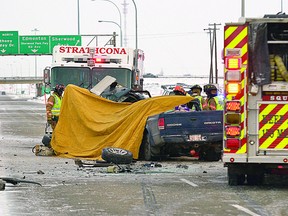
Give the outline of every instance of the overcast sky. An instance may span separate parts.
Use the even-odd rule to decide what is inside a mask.
[[[219,74],[223,73],[223,67],[221,57],[221,52],[223,48],[223,29],[225,23],[237,21],[241,15],[241,0],[135,0],[138,14],[138,48],[145,51],[145,72],[157,74],[162,72],[166,75],[181,75],[185,74],[200,75],[208,75],[210,66],[209,34],[204,29],[210,28],[209,24],[217,23],[217,32],[218,68]],[[1,2],[0,25],[0,31],[18,31],[20,35],[34,35],[33,29],[38,28],[37,35],[74,35],[78,34],[77,0],[6,0]],[[104,0],[80,0],[80,34],[111,34],[115,32],[119,34],[119,27],[112,23],[98,23],[98,20],[112,21],[120,24],[120,16],[115,5]],[[19,57],[0,57],[0,66],[1,76],[16,76],[35,75],[35,57],[17,56]],[[261,17],[265,14],[275,14],[281,11],[286,12],[288,8],[288,0],[245,0],[245,17]],[[126,0],[127,5],[127,14],[122,13],[124,0],[112,0],[121,11],[123,39],[126,34],[127,46],[135,48],[135,35],[136,31],[135,18],[135,8],[132,0]],[[41,77],[43,68],[51,63],[51,56],[38,56],[37,61],[37,75]],[[82,40],[82,45],[87,45],[92,38],[86,37]],[[107,38],[103,38],[99,43],[106,43]],[[118,45],[120,46],[120,37],[118,37]]]

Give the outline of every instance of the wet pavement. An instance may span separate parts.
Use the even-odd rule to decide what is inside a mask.
[[[94,167],[90,165],[78,166],[73,159],[37,156],[32,153],[32,148],[41,142],[45,127],[45,109],[44,104],[19,100],[12,100],[7,96],[0,98],[0,177],[7,177],[36,182],[42,185],[21,182],[16,185],[6,182],[6,189],[0,192],[0,215],[22,215],[43,215],[47,216],[54,215],[162,215],[288,215],[287,187],[288,179],[282,179],[282,183],[275,184],[272,178],[267,178],[267,183],[263,186],[245,186],[230,187],[227,182],[227,171],[222,162],[201,162],[194,158],[175,158],[154,163],[142,161],[138,161],[132,164],[126,172],[114,173],[107,173],[107,167]],[[95,163],[95,161],[83,161],[87,163]]]

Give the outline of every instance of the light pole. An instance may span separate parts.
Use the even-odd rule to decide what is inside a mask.
[[[241,17],[245,17],[245,0],[241,0]]]
[[[121,31],[122,33],[122,17],[121,12],[119,8],[113,1],[109,0],[101,0],[104,1],[109,2],[115,6],[116,7],[119,14],[119,23]],[[121,48],[122,46],[122,35],[121,37]],[[90,1],[94,1],[96,0],[92,0]]]
[[[113,21],[108,21],[100,20],[98,22],[102,23],[100,22],[112,23],[118,26],[120,30],[120,36],[121,48],[122,46],[122,30],[121,26],[117,23]]]
[[[136,45],[135,46],[136,50],[138,50],[138,28],[137,13],[137,8],[136,4],[134,0],[132,0],[135,8],[135,38],[136,36],[135,41]]]
[[[77,10],[78,24],[78,35],[80,35],[80,5],[79,0],[77,0]]]
[[[35,77],[37,77],[37,57],[35,53]],[[37,28],[33,28],[35,29],[31,30],[33,32],[34,30],[35,35],[36,35],[39,30]]]

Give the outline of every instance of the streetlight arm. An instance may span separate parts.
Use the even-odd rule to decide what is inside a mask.
[[[122,46],[122,30],[121,26],[117,23],[113,21],[110,21],[100,20],[97,22],[102,23],[100,22],[112,23],[118,26],[120,30],[120,34],[121,48]]]
[[[121,26],[117,23],[113,21],[108,21],[100,20],[97,22],[101,22],[99,23],[103,22],[112,23],[116,25],[121,29]]]
[[[101,0],[104,1],[109,2],[113,4],[117,9],[119,14],[119,19],[121,31],[122,33],[122,17],[121,12],[119,8],[113,1],[109,0]],[[122,45],[122,37],[121,39],[121,47]],[[96,0],[92,0],[90,1],[94,1]]]

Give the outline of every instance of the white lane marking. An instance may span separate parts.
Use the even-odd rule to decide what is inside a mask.
[[[260,215],[253,212],[248,209],[236,204],[233,204],[232,206],[238,209],[239,210],[240,210],[252,216],[260,216]]]
[[[193,183],[193,182],[187,180],[182,178],[183,179],[179,179],[182,181],[194,187],[198,187],[198,185]]]

